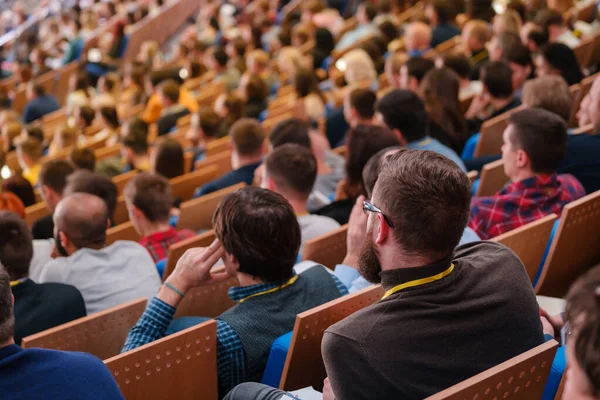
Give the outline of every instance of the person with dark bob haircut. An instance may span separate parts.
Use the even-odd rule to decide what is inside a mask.
[[[238,383],[249,381],[259,381],[263,374],[271,346],[274,340],[293,329],[297,313],[307,310],[347,294],[346,287],[320,265],[316,265],[299,274],[295,273],[294,269],[301,241],[301,232],[294,210],[282,196],[271,191],[254,187],[246,187],[226,196],[219,205],[213,217],[216,239],[209,247],[190,249],[180,258],[174,271],[167,279],[156,297],[151,299],[145,312],[130,332],[122,351],[128,351],[163,337],[181,300],[192,288],[230,279],[234,275],[240,286],[229,288],[229,297],[238,304],[217,317],[217,347],[219,394],[221,398]],[[204,318],[189,318],[178,324],[178,329],[184,329],[205,320]],[[224,260],[225,270],[219,273],[211,272],[211,268],[220,259]],[[168,316],[157,321],[156,315]]]
[[[2,182],[2,192],[10,192],[14,194],[22,201],[24,206],[27,207],[31,206],[37,203],[33,187],[32,186],[27,179],[20,175],[15,175]]]
[[[559,43],[552,43],[543,47],[541,51],[535,58],[536,72],[537,76],[554,75],[559,75],[563,77],[570,86],[580,83],[584,76],[574,51],[566,45]]]
[[[178,141],[170,138],[165,138],[158,143],[153,150],[151,157],[151,170],[156,173],[168,179],[171,179],[183,175],[185,171],[184,151]]]

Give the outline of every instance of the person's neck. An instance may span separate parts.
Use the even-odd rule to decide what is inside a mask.
[[[551,37],[549,38],[549,42],[552,43],[557,41],[559,37],[569,30],[568,28],[564,27],[556,27],[558,28],[552,30]]]
[[[144,226],[142,228],[142,236],[149,236],[153,234],[168,231],[171,227],[168,220],[163,222],[159,222],[153,223],[149,222]]]
[[[307,208],[306,207],[307,199],[300,199],[289,196],[282,196],[289,202],[297,216],[302,216],[308,214]]]
[[[6,341],[2,343],[0,343],[0,349],[1,349],[8,346],[16,344],[15,343],[13,336]]]
[[[368,118],[366,119],[357,119],[355,120],[350,124],[353,129],[359,125],[373,125],[373,120],[372,118]]]
[[[509,104],[513,101],[513,97],[511,95],[511,97],[503,99],[497,98],[491,98],[490,101],[490,105],[492,106],[495,111],[500,110]]]
[[[439,257],[426,257],[419,255],[414,255],[406,254],[394,248],[392,251],[380,251],[380,260],[382,271],[394,270],[397,269],[418,268],[432,263],[441,258]]]
[[[519,182],[524,180],[527,179],[535,177],[539,175],[535,173],[529,169],[521,169],[516,171],[509,177],[511,180],[511,182]]]
[[[259,163],[262,159],[262,154],[255,155],[251,156],[242,156],[235,152],[232,155],[232,169],[237,170],[243,167]]]
[[[246,287],[250,286],[264,283],[263,280],[257,277],[254,277],[244,273],[236,273],[240,288],[241,287]]]

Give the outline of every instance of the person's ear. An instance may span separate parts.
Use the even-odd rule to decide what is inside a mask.
[[[415,77],[411,76],[409,78],[408,87],[409,85],[409,90],[415,93],[417,93],[419,87],[419,83],[417,79]]]
[[[376,244],[380,245],[384,243],[389,238],[391,234],[391,230],[384,218],[383,215],[378,213],[377,217],[379,224],[378,223],[377,237],[375,241]]]
[[[265,188],[271,191],[276,192],[277,192],[277,186],[272,178],[267,176],[265,180]]]
[[[61,230],[58,234],[60,242],[63,248],[66,249],[70,246],[71,243],[67,235],[62,231]]]
[[[240,271],[239,270],[240,264],[236,257],[232,254],[230,254],[225,251],[222,257],[224,264],[225,264],[229,267],[227,272],[228,272],[232,275]]]
[[[530,164],[530,159],[526,152],[524,150],[520,149],[518,149],[516,155],[516,163],[518,167],[522,169],[528,167]]]
[[[145,218],[145,216],[141,210],[134,205],[131,205],[131,213],[133,217],[134,218],[138,221],[146,219]]]
[[[393,129],[392,131],[402,146],[406,146],[408,143],[408,142],[404,137],[399,129]]]

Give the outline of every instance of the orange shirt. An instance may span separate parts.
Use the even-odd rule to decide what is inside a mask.
[[[151,124],[157,121],[160,117],[162,110],[162,105],[160,101],[160,97],[158,93],[154,93],[149,99],[143,114],[142,118],[146,123]],[[198,103],[193,95],[185,89],[180,90],[179,104],[184,106],[192,113],[198,111],[199,107]]]

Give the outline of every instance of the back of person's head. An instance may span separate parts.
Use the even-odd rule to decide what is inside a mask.
[[[42,157],[43,153],[43,147],[41,143],[37,139],[33,138],[27,138],[27,139],[20,141],[17,146],[17,150],[24,155],[26,155],[33,163],[37,163]]]
[[[44,163],[40,171],[38,180],[43,194],[44,194],[48,188],[59,196],[62,196],[64,190],[67,183],[67,179],[75,170],[74,165],[67,161],[58,159],[54,160],[51,160]]]
[[[150,173],[139,173],[128,182],[124,189],[123,194],[129,207],[133,206],[142,213],[147,220],[152,223],[163,223],[169,221],[170,211],[173,205],[174,199],[169,181],[164,177],[158,174]]]
[[[269,89],[265,81],[258,75],[253,74],[249,76],[246,86],[246,97],[248,101],[265,101],[269,94]]]
[[[110,74],[107,74],[102,77],[103,79],[104,89],[109,93],[110,93],[117,87],[119,80],[118,76],[112,73],[108,73]]]
[[[25,218],[25,207],[22,201],[14,193],[10,192],[0,192],[0,210],[4,210],[13,212],[22,218]]]
[[[68,176],[66,185],[63,191],[63,196],[75,193],[85,193],[97,196],[103,200],[107,207],[110,218],[113,216],[116,206],[118,190],[116,185],[110,178],[96,174],[87,170],[77,170]]]
[[[490,46],[490,58],[494,61],[498,61],[505,58],[506,54],[510,51],[515,47],[522,46],[520,36],[516,33],[511,31],[507,31],[498,34],[493,37]]]
[[[390,154],[392,154],[398,151],[403,151],[406,149],[399,146],[395,146],[382,149],[372,156],[370,157],[362,171],[362,177],[367,198],[371,198],[375,184],[380,173],[386,157]]]
[[[123,139],[123,146],[129,149],[136,155],[142,155],[147,154],[148,150],[148,140],[147,136],[143,131],[139,130],[132,130],[130,129],[127,133]]]
[[[53,140],[54,144],[56,145],[58,149],[64,149],[73,146],[77,144],[78,136],[78,132],[76,128],[70,126],[65,124],[58,129]]]
[[[37,203],[33,187],[30,182],[21,175],[15,175],[2,182],[2,192],[9,192],[15,194],[22,202],[25,207],[31,206]]]
[[[46,90],[44,86],[40,84],[35,83],[31,80],[28,84],[28,90],[36,96],[41,97],[46,95]]]
[[[510,98],[513,94],[512,81],[512,71],[509,65],[504,62],[491,62],[483,67],[481,73],[484,86],[492,98],[504,99]]]
[[[600,267],[596,266],[578,279],[571,287],[566,298],[567,302],[566,315],[570,328],[571,334],[566,346],[566,352],[569,362],[569,368],[563,398],[567,400],[600,398]]]
[[[33,240],[32,235],[24,220],[13,212],[7,211],[0,211],[0,268],[4,267],[8,273],[11,281],[13,281],[27,277],[29,273],[30,264],[33,257]]]
[[[294,77],[294,84],[296,93],[299,98],[303,98],[311,94],[318,94],[321,98],[321,93],[318,85],[318,81],[316,76],[313,70],[306,68],[298,68]]]
[[[375,104],[377,100],[376,94],[372,90],[365,88],[359,88],[351,91],[349,95],[349,103],[350,107],[356,111],[361,119],[365,120],[369,120],[373,118],[375,111]]]
[[[462,79],[469,79],[471,72],[471,64],[469,60],[465,55],[459,54],[450,53],[444,55],[442,59],[443,61],[443,65],[451,69]]]
[[[83,169],[88,170],[92,172],[95,170],[96,161],[96,157],[94,153],[91,149],[87,148],[75,148],[68,154],[68,160],[78,169]]]
[[[203,107],[199,109],[197,114],[198,118],[198,123],[200,128],[203,132],[206,137],[213,138],[218,136],[221,120],[217,113],[212,109],[208,107]]]
[[[371,2],[367,1],[365,1],[360,4],[360,8],[362,9],[362,14],[363,12],[365,17],[367,21],[372,21],[374,20],[376,16],[378,11],[376,6]]]
[[[252,63],[254,67],[258,70],[262,70],[268,67],[269,63],[269,56],[264,50],[260,49],[255,49],[248,54],[246,58],[248,64]],[[247,66],[250,67],[250,65]]]
[[[569,122],[572,103],[572,97],[566,82],[561,76],[545,76],[539,78],[533,79],[526,82],[523,89],[522,102],[527,108],[540,108],[554,113],[560,116],[565,122]]]
[[[510,145],[510,149],[514,151],[522,150],[527,156],[529,160],[529,166],[532,172],[537,173],[551,173],[555,172],[566,152],[567,134],[567,125],[562,117],[549,111],[538,108],[529,108],[524,110],[511,114],[508,121],[508,128],[512,133],[507,135]]]
[[[13,309],[13,296],[10,283],[11,282],[11,278],[5,268],[0,263],[0,343],[6,343],[13,339],[14,334],[15,324]]]
[[[503,60],[509,63],[513,63],[524,67],[532,65],[531,53],[528,48],[521,43],[519,43],[514,46],[507,48],[503,55]]]
[[[83,106],[80,106],[78,111],[80,117],[84,123],[86,127],[90,127],[92,124],[95,118],[96,114],[93,108],[89,106],[85,105],[81,105]],[[115,112],[116,114],[116,109]]]
[[[173,80],[167,80],[160,85],[160,91],[163,97],[171,103],[173,104],[177,104],[179,100],[180,92],[180,87],[178,83]]]
[[[106,203],[99,197],[95,195],[87,193],[78,192],[68,194],[59,202],[54,213],[53,217],[57,234],[55,240],[61,243],[56,245],[58,251],[67,250],[61,254],[66,257],[78,249],[87,248],[100,249],[106,244],[106,232],[110,216],[108,210]],[[73,248],[72,252],[67,251],[71,247]]]
[[[478,19],[473,19],[465,24],[463,31],[463,39],[471,50],[477,50],[476,46],[479,47],[483,47],[490,38],[492,33],[488,22]]]
[[[398,130],[402,136],[408,143],[422,139],[426,136],[427,113],[423,101],[414,93],[408,90],[397,89],[387,94],[379,100],[376,106],[376,110],[380,115],[382,120],[390,130]]]
[[[229,60],[229,59],[225,50],[221,47],[215,49],[213,53],[213,57],[219,67],[226,67]]]
[[[576,84],[580,83],[584,76],[576,56],[573,50],[567,46],[561,43],[552,43],[543,47],[541,55],[548,65],[553,69],[559,72],[561,76],[565,79],[570,86]]]
[[[42,130],[39,126],[35,126],[34,125],[26,127],[26,135],[27,137],[36,139],[42,143],[43,143],[45,139],[44,134]]]
[[[493,30],[495,34],[499,34],[507,32],[512,32],[518,35],[523,25],[523,20],[517,11],[507,8],[504,13],[495,16],[493,22]]]
[[[101,116],[112,129],[117,129],[120,125],[117,109],[113,106],[105,106],[100,108],[99,112]]]
[[[264,130],[258,121],[254,119],[243,118],[233,124],[229,133],[230,139],[234,149],[240,156],[255,156],[261,153],[265,137],[265,133]]]
[[[407,75],[410,77],[414,77],[420,85],[422,80],[427,73],[436,66],[433,61],[429,59],[422,57],[413,57],[407,61],[405,65],[407,70]]]
[[[442,155],[431,151],[413,150],[405,150],[387,156],[373,191],[373,204],[381,209],[392,226],[392,236],[396,248],[408,257],[417,257],[432,261],[450,257],[459,242],[467,223],[471,198],[470,181],[455,163]],[[373,271],[378,273],[366,277],[372,281],[380,281],[378,271]]]
[[[550,27],[555,25],[558,26],[563,26],[564,23],[562,14],[558,11],[550,8],[546,8],[538,12],[533,21],[537,25],[541,27],[546,31],[548,31]]]
[[[393,133],[387,128],[374,125],[359,125],[348,130],[346,141],[346,163],[345,170],[349,193],[346,193],[351,197],[356,197],[361,194],[366,194],[364,183],[362,179],[362,172],[369,159],[380,150],[400,145],[399,141]]]
[[[129,133],[134,132],[138,135],[147,137],[149,132],[149,125],[142,119],[138,117],[134,117],[127,121],[124,126],[125,130]]]
[[[449,0],[431,0],[429,3],[437,15],[437,20],[438,24],[446,24],[451,22],[454,17],[454,10]]]
[[[184,152],[182,147],[177,140],[169,138],[164,138],[157,145],[153,159],[153,171],[167,179],[171,179],[184,174],[185,170]]]
[[[226,95],[223,105],[227,112],[226,119],[232,122],[234,122],[242,118],[244,114],[245,110],[245,104],[243,99],[238,95],[234,93],[230,93]]]
[[[271,191],[254,187],[246,187],[226,196],[219,205],[213,217],[213,224],[216,236],[226,252],[224,259],[226,269],[231,270],[231,264],[235,263],[236,272],[243,273],[253,277],[259,278],[264,282],[284,282],[292,277],[301,241],[301,231],[295,214],[290,204],[280,195]]]
[[[399,34],[399,30],[394,23],[388,20],[385,20],[377,25],[382,35],[382,37],[385,41],[386,45],[398,38]]]
[[[287,198],[293,198],[305,201],[309,196],[311,192],[317,176],[317,162],[311,150],[303,146],[295,144],[286,144],[276,148],[269,155],[265,161],[265,168],[267,179],[265,183],[269,186],[269,178],[274,184],[274,190]]]
[[[291,118],[281,122],[274,127],[271,132],[269,137],[269,141],[273,149],[285,144],[297,144],[307,148],[311,148],[311,142],[309,134],[309,125],[303,120],[295,118]]]
[[[370,83],[377,79],[377,73],[374,62],[365,50],[358,48],[345,54],[343,57],[346,67],[344,74],[345,79],[347,84],[351,85],[355,84],[359,84],[366,81]]]

